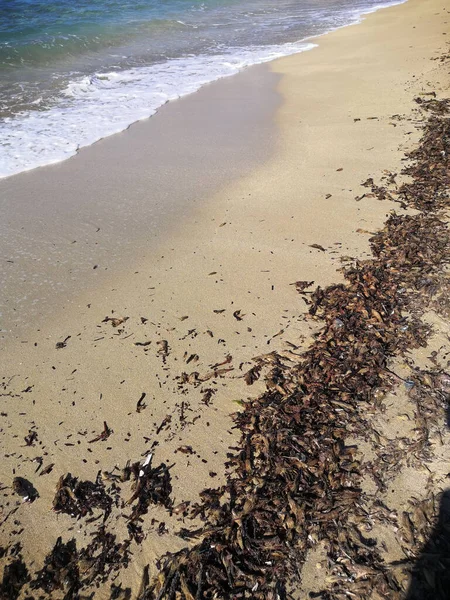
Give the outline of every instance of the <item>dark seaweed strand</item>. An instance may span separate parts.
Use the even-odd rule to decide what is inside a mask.
[[[358,588],[358,598],[368,597],[375,590],[384,598],[400,598],[401,586],[384,566],[372,540],[367,540],[349,524],[349,515],[362,499],[359,464],[354,455],[355,449],[344,444],[348,433],[364,432],[364,412],[376,403],[373,390],[387,390],[391,385],[389,361],[409,349],[426,345],[427,329],[411,312],[427,304],[439,289],[439,275],[449,260],[450,236],[441,211],[448,207],[450,125],[448,120],[449,100],[420,102],[431,114],[425,124],[419,147],[407,156],[414,162],[405,170],[414,180],[396,190],[405,204],[421,211],[415,215],[391,214],[382,230],[371,239],[373,259],[353,263],[343,271],[347,283],[315,290],[309,312],[326,323],[296,367],[287,367],[280,358],[267,380],[267,392],[244,405],[243,411],[235,416],[235,423],[242,433],[239,447],[229,455],[227,485],[218,490],[206,490],[195,512],[206,522],[201,543],[161,559],[159,574],[140,596],[140,600],[242,599],[268,600],[287,597],[299,582],[299,569],[313,540],[327,539],[330,558],[335,561],[346,554],[342,565],[343,581],[333,581],[320,597],[328,600],[349,597],[344,592],[363,570],[364,574]]]

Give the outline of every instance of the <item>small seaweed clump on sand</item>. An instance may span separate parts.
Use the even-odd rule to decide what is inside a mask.
[[[116,579],[120,571],[128,567],[131,559],[131,543],[141,544],[143,538],[142,519],[151,505],[160,505],[170,510],[173,503],[171,496],[172,490],[170,468],[163,463],[152,468],[152,453],[148,453],[144,460],[132,463],[128,461],[124,468],[113,473],[99,472],[95,482],[80,480],[69,473],[60,477],[53,502],[53,510],[58,513],[64,513],[77,520],[79,528],[89,533],[90,542],[86,545],[78,544],[74,537],[65,542],[60,536],[45,558],[43,566],[37,571],[23,561],[21,542],[7,549],[0,548],[0,558],[8,554],[9,561],[4,568],[3,579],[0,585],[0,600],[16,600],[27,590],[30,595],[24,597],[42,600],[55,597],[67,600],[81,598],[80,591],[107,585],[111,577]],[[125,518],[128,537],[124,539],[116,534],[114,522],[117,518],[117,510]],[[131,481],[131,495],[125,502],[121,495],[121,484]],[[100,524],[92,531],[88,526],[101,520]],[[125,507],[130,508],[131,514],[125,514]],[[117,598],[119,586],[112,597]]]
[[[401,598],[402,584],[388,572],[377,550],[375,540],[366,538],[356,522],[348,520],[350,513],[357,514],[362,495],[360,465],[356,457],[356,448],[344,443],[349,434],[365,433],[365,411],[394,384],[389,360],[414,347],[425,346],[429,328],[420,321],[420,314],[443,289],[443,270],[449,261],[450,235],[442,211],[448,207],[450,183],[449,159],[450,141],[449,101],[435,99],[419,103],[431,114],[424,127],[421,144],[409,157],[413,162],[405,171],[413,181],[376,195],[395,198],[420,212],[413,215],[390,214],[384,229],[370,239],[374,258],[354,263],[342,269],[347,283],[316,290],[311,297],[310,314],[326,323],[297,365],[287,364],[281,356],[272,355],[272,369],[267,379],[267,392],[247,403],[234,420],[242,433],[240,444],[229,456],[227,485],[217,490],[206,490],[192,514],[205,520],[203,532],[194,531],[192,537],[202,535],[202,540],[192,547],[166,556],[161,562],[159,575],[142,592],[139,600],[212,599],[249,598],[264,600],[287,598],[300,582],[300,567],[312,542],[327,539],[329,556],[338,564],[333,580],[319,596],[328,599],[347,598],[351,586],[353,598],[368,598],[375,590],[380,598]],[[434,381],[443,399],[449,400],[444,374]]]

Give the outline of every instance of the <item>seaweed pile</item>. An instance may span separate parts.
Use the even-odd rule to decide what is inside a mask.
[[[111,512],[112,499],[106,492],[102,483],[98,477],[96,482],[86,481],[80,481],[69,473],[61,477],[57,485],[57,491],[53,503],[53,507],[56,512],[63,512],[74,517],[80,518],[93,513],[93,509],[98,508],[104,510],[104,522]]]
[[[129,543],[118,543],[114,534],[106,531],[105,527],[101,525],[90,544],[78,551],[75,541],[72,539],[65,543],[59,537],[51,553],[45,558],[45,564],[32,581],[30,586],[32,590],[42,590],[48,595],[55,591],[63,590],[65,599],[77,598],[78,591],[89,582],[105,582],[111,573],[116,572],[129,564]]]
[[[67,600],[78,598],[81,591],[107,583],[110,577],[116,578],[121,569],[127,568],[131,559],[131,542],[140,544],[144,537],[141,522],[150,505],[160,505],[168,509],[172,508],[170,467],[162,463],[152,468],[153,453],[148,453],[144,460],[127,465],[117,473],[99,472],[95,481],[81,480],[69,473],[60,477],[53,501],[53,510],[58,513],[64,513],[79,521],[83,519],[86,525],[101,520],[101,524],[90,533],[91,542],[79,548],[74,537],[65,542],[60,536],[45,558],[43,567],[35,573],[24,563],[20,542],[8,550],[10,561],[5,567],[0,588],[0,600],[15,600],[27,587],[33,598],[42,599],[60,595]],[[116,533],[118,517],[125,520],[128,537],[124,538]],[[131,481],[132,496],[125,502],[122,497],[122,484]],[[131,515],[125,515],[126,506],[131,508]],[[30,494],[27,486],[26,490],[28,502]]]
[[[367,513],[362,486],[363,469],[357,447],[346,440],[373,434],[369,416],[379,409],[384,394],[399,382],[391,367],[394,359],[414,348],[426,346],[430,328],[421,317],[428,308],[449,315],[448,286],[444,271],[450,259],[450,236],[444,214],[449,202],[450,101],[419,99],[420,109],[428,113],[419,146],[406,157],[411,161],[404,173],[410,179],[398,186],[393,173],[382,187],[369,180],[365,184],[377,198],[398,201],[402,207],[416,209],[405,214],[391,213],[383,229],[370,238],[373,259],[348,261],[342,269],[346,283],[311,290],[312,282],[296,282],[295,287],[309,308],[310,318],[323,324],[311,346],[302,355],[273,353],[258,358],[243,379],[250,386],[265,373],[266,392],[242,405],[242,410],[234,416],[235,427],[242,433],[239,444],[228,453],[226,485],[203,491],[197,504],[173,507],[170,467],[164,463],[152,468],[152,454],[115,472],[100,471],[95,482],[83,481],[69,473],[60,477],[53,505],[54,510],[91,524],[101,519],[87,546],[78,548],[74,538],[64,542],[60,537],[36,574],[23,562],[20,545],[9,550],[10,560],[0,585],[0,598],[17,598],[28,586],[34,598],[61,596],[68,600],[109,581],[131,562],[132,544],[142,543],[144,518],[151,505],[160,505],[170,513],[193,519],[192,529],[182,528],[177,534],[190,545],[159,560],[157,576],[151,579],[146,568],[138,600],[228,600],[232,599],[281,600],[298,596],[302,566],[310,549],[323,540],[332,572],[325,589],[315,595],[325,600],[372,597],[398,599],[406,592],[403,582],[384,562],[377,540],[366,536]],[[428,459],[430,429],[436,422],[443,405],[449,400],[450,378],[437,364],[434,372],[416,372],[411,383],[411,398],[418,405],[421,418],[416,439],[410,441],[409,455],[420,462]],[[411,515],[403,515],[411,536],[403,535],[412,560],[420,551],[426,532],[430,532],[437,506],[421,503]],[[380,456],[373,470],[394,469],[402,461],[394,447],[390,457]],[[25,480],[17,481],[16,493],[31,501],[35,496]],[[129,536],[122,541],[108,528],[120,518]],[[394,519],[380,502],[373,517],[387,523]],[[111,598],[127,597],[119,584],[111,586]],[[104,431],[91,442],[106,439],[113,432],[104,422]],[[129,500],[122,499],[122,483],[131,487]],[[166,341],[160,352],[164,359],[169,349]],[[142,395],[135,411],[145,410]],[[424,514],[429,515],[421,532],[420,521]],[[187,445],[178,451],[190,451]]]
[[[141,543],[144,537],[141,525],[139,524],[142,520],[142,516],[146,514],[150,504],[159,504],[163,506],[167,509],[171,508],[173,503],[171,496],[172,489],[170,472],[170,468],[162,462],[157,468],[152,468],[151,464],[152,454],[150,454],[141,466],[138,462],[131,465],[130,472],[134,475],[133,488],[133,494],[127,502],[127,506],[137,501],[133,509],[127,526],[130,537],[134,539],[137,543]]]
[[[375,540],[365,537],[355,518],[362,498],[360,464],[356,457],[356,448],[344,442],[349,435],[363,434],[368,426],[364,416],[394,383],[389,361],[410,349],[425,346],[430,330],[420,319],[420,315],[445,285],[442,273],[450,258],[450,235],[442,211],[448,206],[450,185],[449,157],[450,141],[449,101],[436,99],[419,102],[429,114],[419,147],[408,155],[413,163],[404,170],[413,180],[398,187],[393,176],[391,189],[376,187],[380,199],[396,197],[406,206],[419,210],[418,215],[391,213],[383,229],[370,239],[373,259],[353,262],[342,270],[347,283],[318,289],[307,300],[310,314],[326,323],[314,342],[294,367],[279,357],[274,357],[266,392],[246,404],[234,421],[242,433],[240,444],[229,456],[227,485],[215,490],[205,490],[200,503],[191,512],[205,521],[200,543],[164,558],[160,564],[160,574],[142,593],[139,600],[212,599],[246,598],[274,600],[288,597],[300,580],[299,570],[309,548],[319,540],[327,540],[328,556],[336,567],[332,584],[319,597],[333,599],[348,597],[350,583],[354,586],[352,597],[365,598],[376,590],[381,598],[400,598],[403,586],[385,566],[377,550]],[[439,390],[446,401],[449,387],[442,385]]]

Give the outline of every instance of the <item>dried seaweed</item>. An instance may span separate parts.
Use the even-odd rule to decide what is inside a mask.
[[[78,598],[78,592],[82,588],[96,582],[106,581],[111,572],[127,566],[129,561],[129,543],[116,543],[116,536],[107,532],[103,526],[95,534],[90,544],[80,551],[77,550],[76,543],[73,539],[64,544],[60,536],[52,550],[46,558],[43,568],[38,572],[30,585],[31,589],[42,589],[47,595],[58,590],[63,591],[65,600]]]
[[[26,479],[22,477],[14,477],[12,487],[16,494],[22,497],[23,502],[33,503],[39,496],[37,491],[31,482]]]
[[[40,589],[49,594],[56,590],[64,590],[64,598],[68,600],[75,597],[77,592],[81,585],[80,580],[80,575],[77,560],[77,552],[75,540],[71,540],[64,545],[60,536],[50,554],[46,557],[44,567],[37,573],[35,578],[31,583],[31,589]]]
[[[350,432],[364,431],[364,408],[376,403],[374,390],[387,390],[393,383],[388,361],[411,348],[425,345],[429,330],[419,319],[421,307],[427,306],[440,287],[439,276],[449,260],[450,236],[445,222],[437,212],[448,206],[449,170],[448,157],[449,123],[447,119],[448,103],[435,100],[426,106],[433,114],[425,125],[420,147],[408,156],[414,162],[405,171],[413,180],[397,189],[376,186],[376,195],[381,199],[400,196],[403,203],[422,211],[414,216],[391,214],[384,228],[370,239],[374,259],[355,262],[342,270],[347,283],[316,290],[311,297],[310,315],[326,323],[297,366],[288,366],[280,359],[267,378],[267,391],[258,398],[244,404],[243,411],[235,416],[235,422],[242,434],[239,446],[229,454],[227,486],[215,491],[207,491],[191,514],[205,520],[202,542],[162,559],[159,574],[140,595],[141,600],[250,598],[264,600],[286,597],[288,585],[300,582],[298,570],[311,543],[320,539],[328,539],[329,559],[336,565],[334,582],[319,596],[330,599],[347,597],[348,587],[353,582],[356,598],[369,597],[375,588],[380,597],[397,598],[402,586],[386,569],[373,542],[349,525],[349,516],[361,500],[360,467],[353,448],[344,441]],[[251,382],[254,376],[251,370],[246,378]]]
[[[0,600],[16,600],[19,596],[22,588],[29,580],[28,570],[20,554],[16,559],[7,564],[4,569],[2,582],[0,585]]]
[[[169,509],[172,505],[171,495],[172,491],[170,469],[166,464],[162,463],[157,467],[152,468],[151,464],[152,454],[150,454],[142,465],[136,462],[131,468],[134,475],[133,490],[133,494],[126,504],[131,504],[137,501],[133,508],[130,520],[135,521],[148,512],[149,504],[160,504]]]
[[[88,481],[82,481],[68,473],[60,478],[53,502],[53,509],[57,512],[62,512],[77,518],[81,518],[91,514],[95,508],[104,511],[104,522],[111,512],[112,502],[111,496],[107,494],[104,486],[98,476],[96,482]]]
[[[437,600],[448,598],[450,587],[450,537],[449,533],[450,511],[450,491],[441,495],[439,515],[434,530],[432,526],[434,521],[434,516],[437,512],[434,500],[421,502],[414,507],[413,517],[411,521],[411,529],[413,537],[412,543],[417,545],[419,541],[422,548],[422,553],[420,558],[414,566],[411,583],[408,593],[407,600],[418,600],[436,598]],[[428,539],[424,538],[425,533]],[[419,540],[415,536],[419,535]]]

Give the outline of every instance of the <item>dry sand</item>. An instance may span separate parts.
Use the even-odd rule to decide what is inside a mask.
[[[2,546],[21,538],[24,557],[39,566],[45,552],[51,549],[58,535],[85,540],[86,533],[70,517],[50,511],[59,475],[67,472],[93,480],[99,470],[109,471],[146,454],[156,441],[154,462],[176,463],[172,470],[174,503],[197,499],[200,490],[222,483],[227,449],[235,440],[229,415],[239,407],[235,402],[258,392],[258,385],[248,389],[242,378],[254,356],[286,347],[286,343],[307,344],[314,327],[304,317],[305,308],[291,283],[301,279],[323,286],[340,280],[340,258],[346,255],[364,257],[368,251],[368,233],[381,227],[392,205],[371,198],[355,201],[366,190],[359,185],[370,176],[379,181],[384,169],[399,171],[404,150],[416,142],[419,136],[410,119],[416,94],[448,90],[448,73],[433,59],[445,51],[449,2],[440,0],[413,0],[368,16],[364,22],[318,38],[316,50],[272,62],[271,71],[283,100],[275,115],[276,129],[269,127],[259,144],[273,143],[273,152],[258,147],[255,156],[261,164],[216,193],[170,217],[168,226],[151,243],[151,251],[105,275],[96,287],[76,279],[76,290],[64,307],[56,295],[51,318],[21,328],[17,338],[8,340],[2,352],[3,396],[1,442],[6,455],[0,470],[3,485]],[[136,591],[144,566],[165,552],[177,550],[186,543],[172,534],[183,525],[159,507],[145,518],[146,539],[140,547],[133,547],[134,561],[120,579]],[[82,176],[96,152],[89,150],[64,164],[44,171],[51,183],[61,170],[77,169],[76,193],[85,199],[93,182]],[[8,487],[16,473],[31,480],[41,496],[32,504],[22,504],[10,520],[3,521],[17,500]],[[108,143],[116,146],[116,157],[127,153],[127,131]],[[35,458],[42,455],[44,467],[54,462],[52,473],[41,477],[35,474]],[[114,433],[104,442],[88,443],[102,431],[105,420]],[[205,380],[196,386],[179,377],[196,371]],[[39,437],[35,446],[25,447],[24,437],[34,428]],[[114,194],[126,198],[133,179],[122,182]],[[128,318],[117,327],[103,321],[106,316]],[[32,187],[41,170],[27,174],[26,186]],[[135,406],[144,391],[146,408],[138,413]],[[160,536],[155,532],[162,520],[170,533]],[[190,103],[200,102],[205,89],[189,99]],[[138,175],[140,195],[149,194]],[[306,573],[307,588],[317,573]],[[177,450],[192,445],[194,455]],[[115,529],[121,534],[124,526],[119,518]],[[108,597],[106,590],[98,590],[96,597]],[[69,336],[65,348],[54,347]],[[234,369],[207,376],[216,369]],[[405,115],[409,118],[399,121],[394,115]],[[203,402],[210,389],[211,402]],[[131,219],[126,231],[134,231]],[[258,146],[257,135],[249,141]]]

